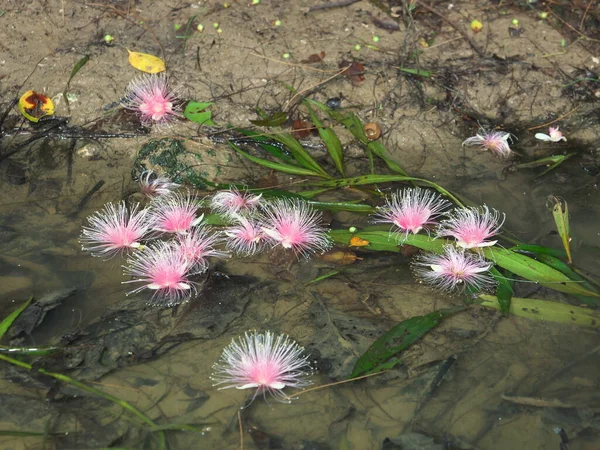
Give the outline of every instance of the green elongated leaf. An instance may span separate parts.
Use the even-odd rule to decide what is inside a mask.
[[[392,159],[389,156],[386,148],[378,141],[371,141],[367,138],[362,121],[353,113],[349,113],[345,114],[327,107],[325,104],[310,99],[306,99],[307,102],[317,107],[326,113],[332,118],[340,123],[349,130],[352,135],[365,147],[384,161],[391,170],[407,177],[406,171]]]
[[[460,307],[449,309],[441,310],[422,316],[413,317],[398,324],[388,331],[374,342],[371,346],[357,361],[353,369],[351,377],[352,378],[365,374],[376,372],[392,357],[403,351],[422,337],[433,328],[437,326],[443,318],[465,309],[464,307]]]
[[[63,92],[63,97],[65,100],[68,109],[70,112],[70,106],[68,98],[68,91],[70,87],[70,83],[72,80],[82,67],[86,65],[89,60],[89,55],[84,55],[75,65],[72,70],[64,91]]]
[[[320,136],[324,143],[336,167],[341,174],[345,177],[343,157],[343,147],[336,133],[330,128],[324,126],[308,102],[304,102],[308,110],[312,120],[318,131]]]
[[[285,152],[280,148],[272,143],[270,139],[263,135],[254,131],[245,129],[241,129],[235,128],[239,133],[247,136],[252,138],[261,148],[273,156],[287,163],[294,164],[294,159],[286,152]]]
[[[510,313],[514,315],[531,319],[586,327],[597,328],[600,326],[600,313],[588,308],[584,308],[562,303],[547,301],[536,299],[513,297],[511,302]],[[480,305],[496,309],[500,309],[499,303],[496,297],[490,295],[482,294],[478,297],[483,300]]]
[[[500,308],[500,309],[505,315],[509,315],[511,300],[514,294],[512,284],[499,270],[494,267],[490,268],[490,272],[498,283],[497,286],[496,294]]]
[[[559,271],[545,264],[525,255],[501,248],[497,247],[487,247],[480,250],[486,258],[494,262],[499,266],[514,274],[560,292],[585,296],[600,297],[600,294],[586,289],[580,282],[574,281]]]
[[[566,258],[566,253],[562,250],[537,245],[521,244],[510,248],[509,250],[517,252],[526,252],[533,253],[539,255],[545,254],[550,255],[556,258]]]
[[[3,353],[11,355],[37,356],[45,356],[53,353],[62,349],[59,347],[50,346],[32,347],[8,347],[0,346],[0,353]]]
[[[541,166],[546,166],[549,164],[553,164],[560,161],[564,160],[568,155],[554,155],[552,156],[543,158],[533,161],[526,163],[519,164],[514,167],[519,168],[517,169],[533,168]]]
[[[536,176],[536,179],[541,177],[545,175],[556,168],[565,161],[567,160],[576,154],[577,153],[569,153],[571,154],[564,155],[564,157],[556,162],[550,166],[545,170],[543,172]]]
[[[201,125],[214,125],[214,122],[212,120],[212,112],[206,109],[214,103],[212,102],[202,102],[190,101],[186,106],[183,114],[185,118],[192,122],[197,123]]]
[[[69,432],[33,432],[29,431],[7,430],[0,430],[0,436],[28,437],[50,437],[65,436],[69,435]]]
[[[428,71],[423,69],[417,69],[409,68],[395,67],[402,72],[407,73],[413,75],[425,77],[429,78],[435,75],[435,72]]]
[[[331,178],[327,173],[312,157],[296,139],[289,133],[279,133],[271,135],[272,139],[285,145],[297,162],[303,167],[319,174],[324,178]]]
[[[405,238],[394,232],[369,229],[365,228],[366,229],[354,232],[347,230],[331,230],[329,236],[334,242],[343,246],[350,246],[350,241],[354,236],[369,241],[369,245],[360,248],[378,251],[385,251],[400,252],[400,245],[411,245],[429,251],[436,253],[442,253],[445,245],[451,245],[450,241],[442,238],[434,239],[426,235],[418,235],[410,234]]]
[[[316,173],[308,169],[305,169],[300,167],[287,164],[274,162],[259,158],[253,156],[247,153],[242,150],[237,146],[229,141],[228,140],[228,144],[237,152],[242,155],[246,158],[255,163],[271,169],[291,174],[303,176],[307,176],[322,177],[321,173]]]
[[[331,277],[336,275],[340,273],[339,271],[333,271],[326,274],[320,276],[306,283],[306,285],[310,285]]]
[[[346,211],[360,213],[372,213],[375,211],[373,207],[369,205],[357,203],[345,202],[326,202],[314,201],[310,200],[307,202],[317,209],[323,210],[336,211]]]
[[[0,323],[0,341],[4,335],[8,330],[13,323],[17,318],[29,305],[32,301],[34,297],[30,297],[29,299],[18,308],[10,314],[4,319]]]
[[[414,182],[421,185],[429,186],[434,188],[443,195],[448,197],[455,203],[460,206],[464,206],[464,204],[456,195],[437,184],[425,179],[400,175],[384,175],[373,174],[341,179],[317,181],[312,181],[306,184],[313,186],[336,188],[351,186],[366,185],[393,182]]]
[[[559,271],[564,274],[572,280],[580,282],[582,287],[591,291],[597,292],[597,289],[590,284],[586,279],[576,272],[565,262],[548,254],[537,255],[536,259]],[[596,306],[600,305],[600,301],[598,298],[589,296],[577,295],[576,297],[583,303],[590,305]]]
[[[560,237],[566,252],[569,263],[572,263],[572,258],[570,248],[570,236],[569,215],[567,202],[553,196],[554,205],[552,210],[552,214]]]
[[[251,123],[258,126],[271,127],[283,125],[287,121],[288,117],[288,112],[278,112],[268,117],[256,120],[250,120]]]

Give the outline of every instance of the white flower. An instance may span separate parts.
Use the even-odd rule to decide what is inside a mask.
[[[543,141],[558,142],[562,140],[567,142],[567,140],[563,135],[561,131],[559,131],[559,127],[553,128],[555,127],[549,127],[549,135],[547,135],[543,133],[537,133],[535,134],[535,138]]]

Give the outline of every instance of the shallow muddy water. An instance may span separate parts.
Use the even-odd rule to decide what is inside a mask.
[[[379,20],[394,21],[369,1],[343,7],[305,12],[318,2],[263,2],[255,6],[234,2],[225,10],[220,2],[110,2],[104,5],[81,2],[32,2],[24,7],[8,2],[0,19],[1,98],[4,112],[17,93],[36,88],[55,99],[57,116],[70,118],[69,126],[80,135],[43,138],[0,161],[0,319],[7,316],[32,295],[36,300],[24,322],[16,322],[1,343],[18,347],[57,346],[69,349],[38,360],[23,358],[48,371],[62,373],[133,405],[160,426],[193,425],[196,431],[169,429],[165,439],[118,406],[91,393],[1,361],[0,430],[40,433],[32,436],[0,435],[0,447],[8,449],[168,448],[175,449],[528,449],[599,449],[600,351],[597,327],[582,327],[501,315],[498,311],[472,305],[447,319],[402,354],[403,364],[381,375],[301,394],[290,405],[259,397],[246,408],[249,390],[217,390],[210,379],[212,367],[231,340],[253,329],[288,334],[309,352],[317,373],[310,377],[315,386],[347,380],[358,357],[380,336],[402,320],[461,305],[463,298],[443,295],[414,280],[409,255],[356,249],[358,259],[351,265],[334,265],[318,257],[302,261],[277,252],[213,262],[210,271],[197,279],[201,296],[175,308],[148,308],[146,294],[129,296],[119,257],[106,261],[83,252],[78,241],[85,218],[108,202],[139,198],[132,176],[143,145],[164,138],[180,138],[188,151],[202,158],[195,169],[213,182],[294,187],[295,178],[261,169],[205,135],[196,125],[182,121],[146,134],[132,116],[102,109],[119,98],[136,71],[127,64],[126,48],[166,56],[169,75],[183,98],[211,102],[218,131],[224,126],[249,127],[257,105],[272,113],[290,105],[291,117],[307,118],[284,85],[310,90],[311,98],[321,101],[342,95],[342,107],[383,126],[382,141],[393,157],[410,175],[432,180],[475,204],[486,204],[507,214],[504,235],[532,244],[562,248],[547,200],[550,195],[563,198],[569,206],[573,256],[578,269],[597,277],[600,272],[599,119],[594,83],[564,88],[575,79],[597,77],[600,53],[597,41],[581,39],[557,19],[540,20],[541,7],[499,2],[440,2],[435,8],[468,32],[471,17],[483,17],[484,32],[470,36],[472,45],[450,24],[424,9],[398,20],[398,30],[382,29]],[[480,127],[500,127],[515,134],[514,155],[508,162],[461,143]],[[22,122],[15,106],[1,127],[0,158],[38,130]],[[369,160],[345,129],[335,127],[344,145],[348,176],[368,174]],[[516,281],[515,295],[578,305],[575,299],[530,282]],[[586,23],[585,34],[599,21],[598,6],[569,9],[564,1],[562,18],[571,24]],[[558,123],[568,142],[550,143],[535,140],[533,128],[564,116]],[[342,61],[362,60],[366,73],[363,82],[338,77],[328,82]],[[541,177],[544,167],[518,169],[520,163],[573,152],[573,157]],[[369,225],[368,217],[343,212],[324,214],[334,228]],[[365,200],[368,191],[344,189],[326,193],[322,200]],[[91,58],[70,83],[70,111],[61,96],[72,68],[84,53]],[[43,45],[17,23],[37,19],[46,38]],[[397,67],[428,68],[437,74],[429,79],[405,76]],[[127,138],[92,138],[81,131],[141,135]],[[514,17],[525,32],[518,38],[507,32]],[[323,51],[327,54],[319,64],[300,62]],[[181,34],[191,19],[190,37],[182,49]],[[319,162],[328,159],[322,149],[309,147]],[[101,38],[110,33],[117,43],[105,46]],[[334,271],[340,273],[313,284],[315,278]],[[402,185],[378,185],[385,193]],[[205,26],[203,34],[193,30],[199,22]]]

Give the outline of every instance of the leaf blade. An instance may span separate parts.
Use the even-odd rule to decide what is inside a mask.
[[[32,301],[34,297],[30,297],[27,301],[20,306],[0,322],[0,341],[4,335],[8,330],[13,323],[18,317],[29,305]]]

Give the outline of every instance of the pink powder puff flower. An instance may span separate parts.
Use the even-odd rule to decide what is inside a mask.
[[[194,264],[194,271],[198,273],[203,273],[208,269],[209,265],[207,258],[211,257],[224,258],[229,256],[227,252],[219,251],[215,247],[223,241],[222,237],[217,234],[207,227],[201,228],[194,228],[189,232],[185,234],[179,234],[175,244],[179,252],[181,252],[186,259]]]
[[[197,216],[196,214],[198,209],[197,198],[195,195],[189,195],[189,192],[184,193],[176,192],[169,195],[158,197],[150,204],[151,214],[154,220],[154,226],[155,230],[168,233],[185,233],[193,227],[199,224],[203,219],[203,215]]]
[[[228,217],[250,211],[254,210],[259,204],[261,200],[262,194],[258,195],[252,194],[245,190],[241,192],[233,186],[231,189],[217,192],[213,196],[210,203],[211,208],[218,214]]]
[[[240,256],[252,256],[258,253],[264,248],[265,236],[261,228],[260,224],[252,220],[242,216],[236,215],[234,218],[234,224],[224,230],[224,234],[229,238],[226,242],[226,249]]]
[[[213,365],[214,372],[211,376],[215,386],[225,384],[218,389],[234,388],[239,389],[256,389],[250,403],[261,393],[265,398],[267,393],[271,394],[276,400],[288,403],[293,399],[281,391],[286,387],[300,389],[313,384],[306,378],[313,373],[307,355],[303,355],[304,349],[286,335],[276,335],[269,331],[262,333],[254,331],[234,340],[224,349],[219,361]]]
[[[559,127],[553,128],[555,127],[549,127],[549,135],[547,135],[543,133],[536,133],[535,136],[536,139],[544,141],[557,142],[561,141],[561,140],[566,142],[567,141],[566,137],[564,137],[562,132],[560,130],[559,132]]]
[[[437,232],[437,237],[454,237],[457,241],[458,246],[466,249],[493,246],[498,240],[488,241],[485,240],[493,237],[498,233],[505,219],[505,215],[494,209],[490,209],[485,205],[481,208],[458,208],[447,214],[447,219],[441,222],[440,226]]]
[[[178,247],[169,242],[159,241],[155,244],[149,245],[145,249],[135,252],[127,261],[127,265],[122,266],[124,270],[124,274],[135,278],[122,283],[142,283],[142,285],[131,291],[126,295],[136,294],[146,289],[154,291],[149,303],[158,306],[173,306],[189,300],[196,292],[194,283],[190,281],[190,277],[196,273],[194,269],[194,262],[186,258]]]
[[[107,203],[102,210],[95,213],[88,218],[88,225],[83,227],[80,239],[82,249],[90,252],[92,256],[111,258],[124,251],[141,247],[141,241],[151,232],[152,221],[147,209],[138,210],[139,204],[133,205],[129,211],[124,201],[122,201],[116,205],[112,203]]]
[[[171,193],[175,190],[180,187],[180,185],[171,181],[170,179],[156,175],[152,170],[145,170],[140,176],[138,181],[140,189],[140,192],[149,198],[153,198],[158,196],[167,195]]]
[[[509,133],[501,131],[487,131],[484,129],[480,129],[476,135],[465,140],[462,145],[473,146],[480,146],[482,149],[489,150],[496,156],[502,159],[507,159],[513,154],[508,142],[513,136]]]
[[[331,243],[328,238],[326,229],[320,225],[321,213],[312,209],[309,204],[301,200],[278,199],[271,203],[267,204],[261,218],[261,227],[266,237],[276,245],[280,245],[285,249],[292,249],[298,256],[302,255],[307,258],[313,253],[318,252],[323,253],[331,247]]]
[[[479,291],[491,289],[496,283],[494,279],[488,272],[493,265],[476,253],[468,253],[462,249],[458,249],[453,246],[445,246],[443,254],[425,253],[418,256],[413,264],[413,269],[417,277],[439,290],[447,292],[462,291],[466,289]]]
[[[442,211],[450,206],[449,202],[441,198],[438,194],[433,191],[423,189],[418,188],[407,188],[391,194],[391,197],[387,199],[385,205],[377,208],[378,212],[375,216],[374,223],[392,223],[402,234],[405,240],[409,233],[418,234],[423,228],[435,223],[434,219],[442,213]]]
[[[126,109],[135,111],[139,117],[142,125],[150,125],[154,124],[163,125],[168,123],[176,117],[180,117],[180,114],[174,109],[179,102],[178,96],[169,88],[167,77],[164,72],[157,74],[144,74],[132,80],[127,87],[124,99],[121,104]]]

